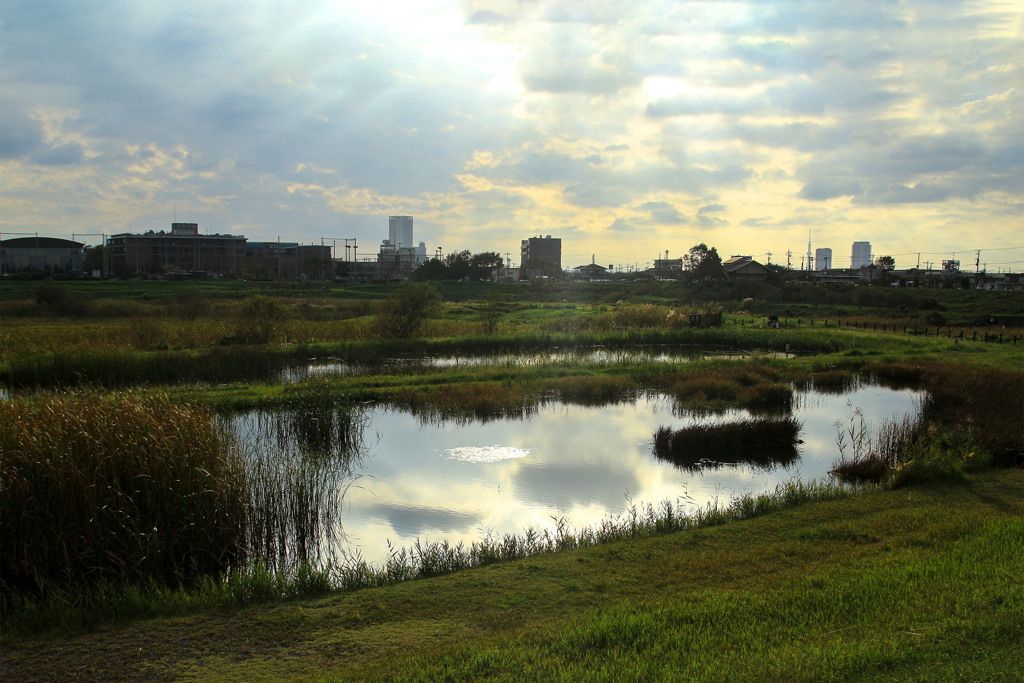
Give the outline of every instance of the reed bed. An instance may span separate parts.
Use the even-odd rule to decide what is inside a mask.
[[[72,583],[97,584],[106,582],[155,580],[170,585],[191,581],[197,576],[224,572],[244,559],[246,504],[243,474],[230,456],[229,437],[215,426],[209,411],[198,405],[172,403],[166,396],[83,392],[0,401],[0,510],[0,574],[3,578],[3,592],[37,593]]]
[[[756,417],[736,422],[724,423],[719,422],[701,423],[675,430],[661,426],[652,437],[652,449],[655,456],[690,471],[716,467],[725,464],[745,463],[763,469],[771,469],[791,463],[799,456],[795,448],[802,426],[799,421],[791,417],[779,418]]]

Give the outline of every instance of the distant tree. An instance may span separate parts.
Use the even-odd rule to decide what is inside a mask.
[[[877,257],[875,265],[881,270],[890,271],[895,269],[895,258],[889,255],[885,255]]]
[[[467,250],[451,253],[442,260],[435,258],[425,262],[414,271],[410,276],[413,281],[455,281],[468,278],[475,280],[488,280],[494,268],[500,267],[503,262],[502,257],[494,252],[484,252],[473,255]]]
[[[104,246],[98,245],[85,249],[83,259],[83,271],[90,272],[97,270],[103,272],[103,264]]]
[[[691,280],[698,282],[706,282],[724,280],[725,274],[722,261],[715,247],[708,248],[706,244],[701,243],[692,247],[687,254],[683,256],[683,269],[689,273]]]
[[[487,334],[493,334],[496,330],[499,322],[511,309],[506,297],[497,291],[492,291],[488,295],[484,303],[480,306],[478,310],[484,329]]]
[[[500,254],[493,252],[482,252],[474,255],[471,260],[471,277],[475,279],[490,280],[492,272],[496,269],[502,267],[504,261]]]
[[[472,254],[467,250],[450,253],[444,259],[446,271],[445,280],[461,280],[470,276],[472,265]]]
[[[394,294],[383,302],[377,321],[378,332],[384,336],[394,338],[407,338],[413,335],[424,321],[438,312],[441,305],[441,296],[437,289],[431,284],[424,282],[406,282],[401,284]]]
[[[446,279],[446,275],[447,271],[444,262],[438,258],[432,258],[419,266],[411,273],[410,278],[415,281],[440,281]]]
[[[302,270],[308,280],[323,280],[326,275],[332,271],[332,264],[331,259],[318,256],[310,256],[303,259],[302,266]]]
[[[254,295],[243,302],[236,311],[235,318],[236,338],[243,343],[250,344],[268,344],[281,332],[287,320],[288,312],[284,304],[276,300],[260,295]]]

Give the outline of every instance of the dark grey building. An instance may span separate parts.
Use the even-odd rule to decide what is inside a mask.
[[[8,239],[0,242],[0,270],[5,273],[14,273],[40,271],[55,273],[66,273],[74,271],[81,271],[83,264],[83,243],[59,238],[34,236]]]

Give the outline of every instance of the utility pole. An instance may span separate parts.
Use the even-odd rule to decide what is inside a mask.
[[[980,250],[975,250],[976,252],[976,275],[979,271],[980,257]]]
[[[792,252],[791,250],[787,250],[787,268],[788,270],[791,266],[791,260]]]
[[[770,252],[766,252],[767,258],[768,256],[767,263],[769,265],[770,265],[770,261],[772,254],[772,252],[768,251]]]
[[[917,268],[919,271],[920,267],[920,252],[917,252]]]

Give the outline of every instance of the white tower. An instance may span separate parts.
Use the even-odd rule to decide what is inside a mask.
[[[872,262],[871,246],[869,242],[866,241],[862,242],[854,242],[852,246],[851,259],[851,268],[855,269],[870,266]]]
[[[817,248],[815,251],[814,270],[820,271],[835,267],[832,257],[832,248]]]
[[[397,248],[413,248],[417,245],[413,242],[413,216],[389,216],[389,241]]]

